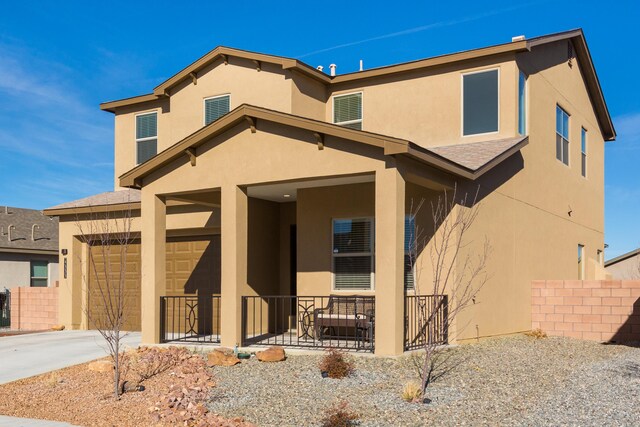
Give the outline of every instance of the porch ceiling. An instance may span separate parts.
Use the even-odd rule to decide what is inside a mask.
[[[299,189],[308,188],[343,185],[370,182],[374,182],[375,178],[373,174],[368,174],[364,175],[359,175],[296,181],[292,181],[252,186],[247,189],[247,196],[277,202],[289,202],[297,200],[297,192]]]

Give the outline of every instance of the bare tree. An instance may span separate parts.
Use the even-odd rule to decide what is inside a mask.
[[[486,266],[491,249],[487,238],[479,249],[469,250],[473,242],[469,240],[469,231],[476,220],[479,212],[478,198],[479,188],[471,201],[466,194],[458,198],[457,184],[451,192],[444,191],[436,200],[431,202],[432,233],[427,233],[418,220],[425,201],[424,198],[414,205],[412,200],[409,216],[409,220],[413,227],[408,238],[408,259],[409,267],[413,272],[413,281],[414,307],[417,318],[417,336],[412,338],[421,342],[422,353],[419,362],[419,369],[423,394],[436,375],[436,369],[442,374],[448,371],[452,362],[450,355],[440,358],[441,366],[437,366],[437,351],[445,339],[454,339],[449,329],[461,311],[476,301],[477,294],[487,280]],[[432,278],[429,284],[422,284],[422,263],[426,256],[420,256],[427,248],[430,261]],[[456,335],[464,329],[465,325],[456,325]]]
[[[123,330],[126,323],[128,298],[126,286],[127,258],[130,246],[134,239],[132,232],[132,213],[129,203],[125,210],[114,212],[90,212],[87,216],[75,218],[80,240],[87,245],[87,261],[89,265],[85,266],[81,255],[77,254],[82,270],[82,279],[85,287],[93,298],[97,298],[98,302],[90,304],[97,310],[92,310],[88,304],[83,304],[83,310],[92,327],[97,329],[106,342],[107,350],[114,365],[114,397],[119,400],[121,392],[120,384],[124,354],[122,342],[128,333]],[[117,262],[112,262],[112,255],[117,255]]]

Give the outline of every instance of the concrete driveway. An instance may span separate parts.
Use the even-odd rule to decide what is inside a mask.
[[[61,331],[57,332],[50,332],[0,337],[0,385],[9,382],[97,359],[108,355],[106,344],[100,334],[96,331]],[[131,348],[137,347],[140,343],[140,332],[133,332],[123,339],[123,344]]]

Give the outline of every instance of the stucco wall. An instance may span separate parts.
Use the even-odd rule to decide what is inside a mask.
[[[54,255],[25,254],[11,253],[4,253],[0,252],[0,289],[8,288],[10,289],[17,286],[30,286],[31,280],[31,273],[30,266],[31,261],[48,261],[48,286],[54,286],[58,278],[58,257]]]

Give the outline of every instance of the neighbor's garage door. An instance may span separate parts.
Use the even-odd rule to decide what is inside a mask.
[[[211,294],[220,292],[220,236],[208,236],[201,238],[172,238],[167,241],[166,250],[166,275],[167,295]],[[106,310],[100,283],[105,283],[106,269],[111,268],[109,273],[111,289],[117,288],[121,262],[121,247],[114,243],[104,255],[100,247],[94,247],[94,264],[91,268],[88,297],[89,317],[90,328],[95,328],[104,322]],[[125,287],[125,322],[123,330],[136,331],[141,330],[141,245],[138,240],[129,245],[126,258]]]

